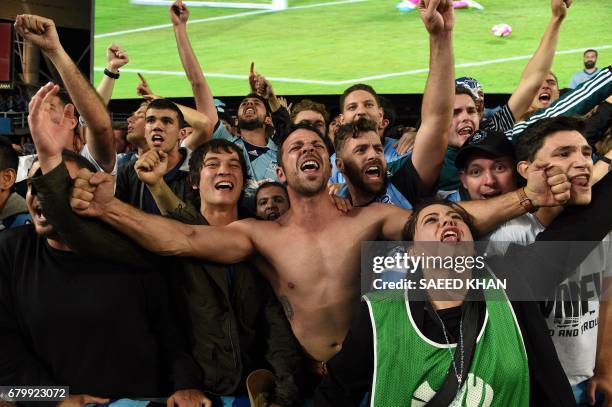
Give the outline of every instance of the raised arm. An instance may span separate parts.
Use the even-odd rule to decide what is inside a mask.
[[[189,11],[181,0],[177,0],[171,7],[169,13],[173,26],[179,54],[182,64],[188,79],[190,81],[196,104],[196,109],[206,115],[213,125],[217,125],[218,117],[217,111],[214,102],[213,95],[206,81],[202,70],[188,38],[186,25],[189,17]]]
[[[604,68],[588,81],[582,83],[575,89],[566,93],[552,104],[546,108],[537,112],[528,119],[522,122],[518,123],[511,129],[505,132],[507,137],[515,142],[521,135],[528,126],[543,118],[550,117],[565,116],[584,115],[612,95],[612,65]]]
[[[412,162],[426,188],[432,188],[437,181],[443,163],[448,141],[448,135],[453,115],[454,85],[454,61],[452,45],[452,32],[454,21],[453,7],[451,1],[435,1],[431,0],[426,7],[422,2],[419,7],[422,19],[429,33],[430,43],[430,69],[424,94],[421,112],[422,122],[416,136],[412,157]]]
[[[38,46],[51,61],[60,74],[66,88],[78,111],[86,121],[90,130],[88,140],[89,150],[96,161],[106,172],[111,172],[114,167],[116,156],[111,120],[101,99],[91,85],[83,76],[76,65],[62,47],[53,21],[43,17],[32,15],[17,15],[15,25],[17,32],[27,40]]]
[[[119,68],[125,66],[129,61],[128,55],[118,44],[110,44],[106,51],[106,56],[107,60],[106,69],[113,75],[119,75]],[[105,73],[103,76],[101,81],[96,89],[106,107],[108,105],[111,99],[116,79],[111,77]]]
[[[516,121],[523,116],[528,110],[542,83],[550,72],[558,41],[559,33],[561,25],[567,14],[567,10],[570,6],[573,0],[551,0],[551,5],[552,13],[550,21],[537,49],[522,73],[519,84],[508,101],[508,105]]]
[[[197,110],[181,104],[175,103],[175,104],[181,111],[185,120],[193,129],[192,133],[183,141],[184,146],[192,151],[211,138],[214,130],[214,123],[203,113]],[[143,76],[139,73],[140,82],[137,86],[136,90],[138,94],[148,101],[161,98],[162,97],[154,94],[150,86]]]
[[[188,225],[159,216],[147,214],[113,197],[113,178],[108,174],[91,172],[82,168],[75,179],[71,205],[77,214],[96,217],[127,235],[147,250],[166,256],[176,255],[190,257],[197,257],[221,263],[231,264],[246,260],[254,251],[254,245],[249,231],[256,225],[249,221],[240,221],[221,227]]]

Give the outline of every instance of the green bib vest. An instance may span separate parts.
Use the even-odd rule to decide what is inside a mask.
[[[436,343],[426,338],[415,325],[406,298],[390,300],[376,299],[376,295],[365,296],[371,315],[374,343],[375,366],[372,389],[371,406],[410,407],[424,406],[442,385],[449,369],[453,369],[448,345]],[[529,372],[527,358],[521,333],[509,301],[490,301],[486,302],[486,315],[476,343],[471,366],[460,391],[450,407],[529,406]],[[457,345],[451,344],[451,349],[455,349]]]

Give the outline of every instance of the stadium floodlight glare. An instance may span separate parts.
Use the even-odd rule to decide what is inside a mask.
[[[262,1],[258,3],[221,1],[193,1],[185,1],[184,4],[189,7],[206,7],[229,8],[252,9],[275,10],[285,10],[288,6],[288,0],[276,0]],[[140,5],[163,6],[170,6],[175,2],[171,0],[129,0],[133,4]]]

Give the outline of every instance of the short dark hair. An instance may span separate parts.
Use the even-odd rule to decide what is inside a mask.
[[[436,197],[432,198],[424,199],[414,206],[412,214],[404,226],[402,233],[402,240],[407,241],[413,241],[416,230],[418,217],[423,210],[432,205],[443,205],[451,208],[457,212],[461,216],[471,232],[475,241],[478,236],[473,217],[461,206],[458,203]]]
[[[283,164],[282,159],[283,150],[283,146],[288,137],[296,131],[302,129],[311,131],[315,133],[323,142],[329,155],[332,150],[332,146],[328,138],[324,135],[315,127],[311,124],[307,122],[301,122],[296,124],[291,124],[286,135],[279,141],[277,155],[277,162],[278,166],[282,168]]]
[[[155,99],[149,102],[146,111],[153,109],[163,109],[172,110],[177,113],[179,128],[181,129],[185,127],[186,123],[183,114],[177,105],[173,102],[167,99],[159,98],[161,99]]]
[[[584,51],[583,56],[583,57],[587,54],[585,53],[591,52],[595,53],[596,57],[598,57],[598,51],[594,49],[588,49]]]
[[[358,90],[362,90],[367,92],[371,94],[374,98],[379,107],[381,105],[380,98],[376,92],[371,86],[364,84],[356,84],[351,86],[344,91],[340,97],[340,111],[343,112],[344,110],[344,103],[347,96],[353,92]]]
[[[470,89],[464,86],[460,85],[456,86],[455,87],[455,94],[458,95],[462,94],[467,95],[473,100],[475,104],[477,104],[477,100],[475,96]]]
[[[336,130],[334,136],[334,147],[337,155],[341,152],[344,145],[349,137],[353,138],[357,138],[360,133],[368,132],[372,131],[377,133],[378,127],[375,122],[363,117],[354,122],[340,125]]]
[[[397,112],[394,104],[386,97],[379,96],[380,105],[383,109],[383,118],[389,121],[387,128],[391,127],[395,124],[397,117]]]
[[[313,101],[309,99],[303,99],[296,104],[292,107],[291,112],[290,118],[292,122],[299,113],[303,111],[314,111],[320,113],[323,117],[326,126],[330,120],[330,116],[324,104],[318,103]]]
[[[17,171],[19,162],[18,154],[17,153],[12,146],[11,140],[4,136],[0,136],[0,171],[8,169],[12,169]]]
[[[248,175],[247,165],[241,148],[235,144],[225,139],[211,139],[198,147],[193,151],[189,160],[189,179],[192,185],[199,185],[200,181],[200,173],[205,156],[210,152],[219,153],[230,153],[234,152],[238,155],[242,171],[243,181],[243,189],[246,182]]]
[[[557,117],[540,119],[526,128],[516,144],[516,155],[517,161],[533,161],[537,152],[541,149],[544,144],[546,137],[554,133],[561,131],[577,131],[584,136],[584,132],[585,124],[584,120],[577,117],[565,116],[559,116]]]
[[[252,98],[260,100],[264,105],[266,110],[266,115],[271,115],[271,109],[269,103],[269,101],[257,93],[253,92],[245,96],[240,102],[241,105],[243,101],[248,98]]]
[[[283,190],[286,197],[288,198],[288,196],[287,189],[285,185],[279,182],[275,181],[269,181],[262,183],[258,188],[256,192],[255,199],[257,201],[260,190],[261,191],[267,188],[273,187],[277,187],[282,189]]]

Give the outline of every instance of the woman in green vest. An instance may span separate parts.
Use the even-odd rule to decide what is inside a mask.
[[[438,300],[430,291],[419,297],[413,289],[400,292],[400,300],[381,299],[380,292],[366,295],[340,352],[327,363],[329,374],[317,389],[314,400],[314,406],[348,406],[352,405],[397,406],[575,406],[571,388],[558,359],[537,301],[509,301],[504,290],[469,290],[463,298]],[[544,232],[538,236],[538,240],[556,240],[556,248],[563,247],[564,256],[553,255],[534,245],[525,247],[511,246],[512,264],[499,257],[487,259],[487,269],[495,272],[495,277],[519,275],[526,292],[544,276],[550,278],[547,286],[552,287],[567,276],[559,270],[573,270],[594,247],[582,244],[579,248],[562,242],[572,240],[599,241],[611,229],[612,217],[607,208],[612,190],[609,184],[606,192],[593,201],[593,205],[563,214]],[[469,215],[457,204],[444,201],[433,201],[417,207],[407,225],[405,239],[417,242],[443,242],[442,247],[466,245],[460,242],[473,242],[475,234]],[[577,227],[585,219],[597,219],[597,225]],[[427,278],[433,277],[432,270],[424,269],[418,275]]]

